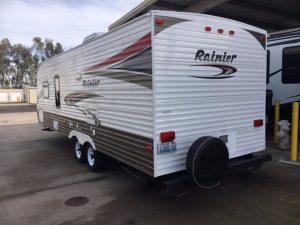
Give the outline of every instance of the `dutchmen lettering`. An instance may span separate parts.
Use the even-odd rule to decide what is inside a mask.
[[[212,53],[208,53],[201,49],[197,51],[195,56],[195,60],[198,60],[204,62],[222,63],[233,63],[233,60],[237,58],[237,55],[227,55],[227,52],[225,52],[222,54],[216,54],[216,53],[214,50]]]

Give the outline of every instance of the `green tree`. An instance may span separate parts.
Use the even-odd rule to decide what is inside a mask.
[[[55,55],[59,54],[63,52],[63,48],[61,44],[58,42],[57,42],[55,47],[54,52]]]
[[[45,60],[46,59],[45,56],[44,48],[45,44],[44,43],[40,37],[34,37],[33,40],[33,44],[31,48],[33,56],[36,60],[40,61],[40,62]]]
[[[8,76],[11,70],[10,58],[12,49],[12,47],[8,39],[3,39],[0,43],[0,84],[2,88],[6,87],[8,83],[7,80],[8,78],[9,80]]]
[[[32,49],[33,55],[34,58],[38,59],[39,63],[45,60],[63,52],[63,48],[62,46],[58,41],[55,45],[54,42],[52,39],[46,38],[44,42],[42,40],[40,37],[34,37],[33,40],[33,45],[31,49]]]
[[[11,45],[8,39],[3,39],[0,43],[0,87],[7,87],[11,82],[15,88],[21,88],[26,85],[32,86],[36,86],[36,76],[39,64],[45,60],[63,52],[62,45],[58,42],[54,44],[53,40],[46,38],[44,43],[40,37],[33,37],[33,44],[31,48],[29,48],[21,44]]]
[[[14,78],[14,87],[19,88],[23,87],[27,77],[30,77],[32,70],[33,64],[34,64],[31,52],[31,49],[24,46],[20,44],[13,45],[11,57],[11,62],[13,66]]]

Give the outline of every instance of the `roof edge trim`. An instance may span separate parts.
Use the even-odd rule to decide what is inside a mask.
[[[134,16],[135,16],[142,11],[148,7],[152,5],[159,0],[147,0],[145,1],[144,1],[127,13],[123,16],[108,27],[108,30],[111,30],[127,22]]]

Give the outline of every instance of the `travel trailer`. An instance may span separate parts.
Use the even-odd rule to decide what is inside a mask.
[[[268,70],[267,88],[273,92],[273,98],[272,105],[274,105],[276,100],[279,100],[281,105],[281,119],[290,119],[291,117],[292,102],[299,101],[300,99],[300,28],[295,29],[287,30],[278,32],[270,33],[270,37],[268,41],[268,65],[267,72]]]
[[[266,46],[266,31],[246,24],[223,18],[199,14],[164,11],[152,11],[106,33],[90,38],[78,47],[43,62],[38,71],[38,103],[37,107],[39,123],[45,128],[57,131],[75,140],[74,154],[78,162],[87,164],[92,171],[101,170],[107,155],[154,178],[162,177],[184,170],[201,187],[210,188],[219,184],[227,168],[233,165],[257,167],[271,158],[254,154],[265,149]]]

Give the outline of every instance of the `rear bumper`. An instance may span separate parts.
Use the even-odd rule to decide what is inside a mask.
[[[233,169],[240,168],[247,168],[255,166],[262,164],[266,162],[272,161],[272,156],[269,154],[252,154],[244,156],[243,156],[231,159],[230,159],[228,167]]]

